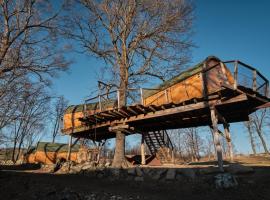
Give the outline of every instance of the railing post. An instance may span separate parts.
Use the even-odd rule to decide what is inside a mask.
[[[266,83],[265,95],[268,99],[269,97],[269,82]]]
[[[102,111],[101,98],[100,94],[99,96],[99,105],[100,111]]]
[[[168,97],[168,93],[166,88],[164,92],[165,92],[166,103],[169,103]]]
[[[234,68],[234,89],[237,89],[238,81],[238,61],[235,61]]]
[[[83,108],[83,116],[86,117],[86,110],[87,108],[86,103],[85,101]]]
[[[120,93],[118,89],[117,91],[117,97],[118,109],[120,108]]]
[[[144,105],[143,92],[143,88],[140,88],[140,92],[141,100],[141,105]]]
[[[257,71],[255,70],[253,70],[253,91],[256,91],[257,89],[256,76],[257,78]]]

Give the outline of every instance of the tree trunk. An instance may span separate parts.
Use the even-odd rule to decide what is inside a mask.
[[[268,154],[269,154],[269,153],[266,143],[264,139],[261,131],[257,131],[258,134],[264,149],[265,153]]]
[[[115,152],[113,161],[112,166],[118,168],[126,165],[127,163],[126,159],[125,158],[125,135],[124,133],[120,131],[116,131],[116,137]],[[127,69],[125,64],[121,64],[120,67],[120,82],[119,93],[119,97],[118,101],[119,101],[118,105],[121,107],[126,105],[126,101],[128,80],[128,74]]]
[[[113,161],[112,166],[117,168],[121,168],[124,163],[126,162],[125,157],[125,134],[123,132],[119,131],[117,131],[116,134],[116,142],[114,157]]]
[[[224,131],[225,131],[225,135],[227,143],[228,148],[228,152],[227,152],[229,156],[230,161],[233,161],[233,148],[231,140],[231,136],[230,132],[229,125],[225,123],[223,123]]]
[[[216,114],[215,109],[211,109],[211,117],[213,129],[214,141],[216,148],[217,159],[219,168],[222,173],[224,171],[223,166],[222,150],[219,137],[218,126],[218,120]]]
[[[246,126],[248,130],[250,142],[254,156],[255,155],[257,154],[256,149],[256,147],[255,142],[253,137],[253,133],[251,129],[250,121],[248,122],[246,122]]]

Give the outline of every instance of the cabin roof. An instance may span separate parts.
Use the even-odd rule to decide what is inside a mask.
[[[158,90],[145,90],[143,96],[145,98],[146,98],[155,94],[156,93],[160,92],[160,91],[165,89],[171,86],[184,80],[193,75],[198,73],[198,72],[202,71],[203,65],[206,61],[207,62],[212,59],[220,61],[219,58],[218,58],[214,56],[210,56],[205,59],[205,60],[186,70],[177,75],[170,79],[165,81],[159,85],[153,88]]]
[[[36,151],[53,152],[58,152],[56,153],[64,152],[68,152],[68,146],[67,144],[59,143],[54,143],[42,142],[38,142],[36,149]],[[80,147],[80,146],[76,144],[72,146],[71,151],[72,152],[78,152]]]

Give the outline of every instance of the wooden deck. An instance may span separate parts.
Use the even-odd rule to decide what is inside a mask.
[[[64,134],[72,135],[74,137],[78,137],[87,138],[98,141],[115,137],[113,126],[122,129],[127,135],[132,134],[151,131],[202,126],[210,126],[211,124],[210,108],[215,107],[216,111],[221,114],[220,116],[219,123],[223,123],[221,118],[225,118],[228,123],[244,121],[248,120],[248,115],[264,105],[268,105],[270,99],[248,88],[240,86],[235,89],[227,85],[223,85],[222,90],[205,98],[197,99],[193,99],[177,104],[172,103],[159,106],[152,105],[148,106],[138,105],[123,107],[111,110],[101,112],[81,118],[80,120],[84,122],[83,126],[62,130]]]

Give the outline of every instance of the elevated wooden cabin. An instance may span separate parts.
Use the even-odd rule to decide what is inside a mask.
[[[201,126],[207,126],[212,124],[210,113],[210,108],[214,107],[221,113],[228,123],[244,121],[248,120],[248,115],[260,108],[269,106],[269,82],[258,70],[237,60],[223,62],[216,57],[210,56],[200,63],[169,80],[154,88],[141,89],[141,93],[140,102],[134,105],[130,105],[118,107],[116,97],[110,100],[97,102],[89,104],[83,104],[69,107],[64,114],[63,121],[64,125],[62,131],[63,133],[77,137],[89,138],[95,140],[101,140],[115,137],[114,128],[115,125],[121,124],[128,135],[139,132],[145,132],[179,128],[183,128]],[[242,69],[247,70],[247,73],[241,73]]]
[[[205,62],[201,62],[192,68],[186,71],[163,83],[156,88],[144,91],[143,98],[143,105],[146,106],[152,105],[159,106],[164,104],[173,103],[178,104],[185,101],[198,98],[199,99],[209,95],[217,92],[222,89],[221,87],[224,83],[233,87],[234,81],[234,77],[225,64],[221,62],[218,58],[214,57],[208,57]]]
[[[93,115],[96,113],[101,112],[101,108],[102,106],[103,110],[112,110],[117,107],[117,105],[116,101],[112,100],[107,100],[109,101],[105,101],[101,102],[101,106],[100,108],[99,102],[90,103],[86,104],[74,105],[69,106],[65,111],[63,118],[63,130],[71,129],[75,129],[77,127],[83,126],[83,124],[81,120],[80,119],[84,117],[86,115]]]

